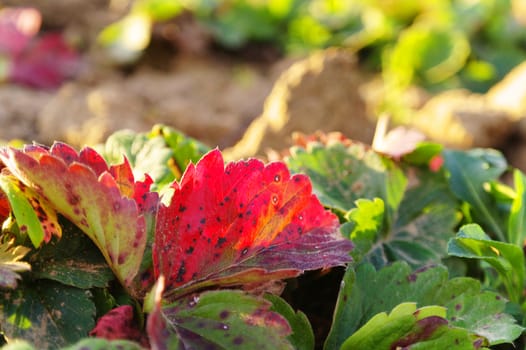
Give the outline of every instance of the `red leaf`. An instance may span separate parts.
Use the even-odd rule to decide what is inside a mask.
[[[53,208],[75,224],[89,236],[99,248],[120,281],[126,286],[130,286],[139,269],[147,242],[146,219],[155,212],[158,199],[157,193],[148,192],[152,181],[147,175],[144,181],[135,182],[128,162],[109,168],[100,155],[90,148],[85,148],[79,153],[64,143],[55,143],[51,149],[39,146],[26,146],[23,151],[12,148],[0,148],[0,159],[13,175],[48,201]]]
[[[211,284],[228,285],[237,285],[295,276],[307,269],[314,269],[344,264],[350,260],[349,254],[352,244],[349,240],[343,239],[339,232],[339,223],[336,216],[324,208],[312,193],[309,178],[300,174],[291,177],[284,163],[276,162],[266,166],[257,159],[228,163],[225,168],[220,150],[213,150],[203,157],[196,165],[190,164],[179,183],[174,182],[171,187],[174,192],[168,205],[161,204],[158,213],[153,255],[155,276],[165,275],[168,293],[186,293]],[[183,286],[180,291],[169,291]]]
[[[135,341],[146,347],[149,347],[147,337],[144,333],[138,326],[135,320],[132,306],[128,305],[124,305],[113,309],[99,319],[96,326],[89,334],[91,336],[108,339],[109,340],[118,340],[118,339]]]

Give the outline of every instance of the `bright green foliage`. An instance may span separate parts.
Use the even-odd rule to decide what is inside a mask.
[[[522,327],[517,326],[512,318],[504,313],[506,302],[495,293],[481,290],[479,281],[469,278],[455,278],[448,281],[448,273],[446,268],[441,266],[420,269],[413,271],[406,263],[398,262],[377,271],[371,264],[361,264],[355,270],[349,267],[343,279],[336,307],[333,326],[325,344],[326,349],[338,349],[348,337],[354,334],[375,315],[382,312],[389,312],[399,304],[405,302],[414,302],[419,307],[434,305],[442,306],[447,309],[446,319],[450,325],[462,328],[470,332],[485,337],[489,344],[495,344],[512,341],[518,337],[522,331]],[[497,325],[502,332],[483,332]],[[483,308],[475,305],[485,305]]]
[[[61,230],[57,220],[57,215],[46,199],[39,195],[29,187],[24,185],[22,182],[11,176],[0,176],[0,188],[8,197],[13,214],[15,216],[18,227],[22,234],[28,235],[31,241],[35,247],[39,247],[43,242],[49,242],[52,236],[61,236]]]
[[[429,161],[437,152],[437,148],[428,145],[423,149],[417,148],[418,154],[408,156],[417,167],[411,166],[406,173],[411,177],[406,176],[403,171],[405,164],[396,164],[391,160],[358,143],[348,146],[338,143],[327,146],[311,143],[306,149],[296,147],[287,161],[290,169],[295,172],[306,173],[311,179],[314,191],[324,205],[338,212],[346,212],[343,216],[347,222],[341,228],[344,235],[356,241],[357,248],[352,254],[357,261],[363,258],[380,266],[392,261],[403,260],[414,266],[427,263],[436,263],[446,256],[446,243],[455,233],[454,229],[459,219],[459,202],[450,191],[448,183],[442,172],[434,173],[426,168]]]
[[[513,173],[515,188],[516,192],[511,205],[507,229],[507,241],[520,247],[525,243],[526,239],[526,176],[517,169]]]
[[[450,240],[448,247],[448,253],[453,256],[482,260],[490,264],[500,275],[509,297],[513,302],[519,302],[523,297],[523,290],[526,277],[524,255],[521,247],[514,244],[492,240],[477,224],[470,224],[462,227],[456,237]]]
[[[298,148],[292,148],[290,157],[286,161],[289,168],[292,172],[307,174],[311,180],[314,192],[325,206],[342,212],[346,212],[355,206],[355,201],[362,198],[372,199],[376,197],[384,199],[388,212],[395,211],[402,197],[407,180],[393,162],[381,156],[364,145],[358,143],[348,146],[338,143],[328,146],[317,144],[311,144],[308,149]]]
[[[466,202],[470,205],[470,214],[475,222],[479,222],[492,234],[500,240],[505,241],[504,228],[504,221],[501,214],[497,209],[495,200],[488,191],[486,184],[496,181],[501,174],[506,170],[507,162],[498,151],[492,150],[475,149],[466,152],[449,150],[443,152],[445,165],[450,174],[449,180],[451,189],[456,196]]]
[[[448,327],[448,322],[445,318],[446,312],[444,308],[436,306],[428,306],[417,309],[416,303],[402,303],[393,308],[389,315],[384,312],[375,315],[369,321],[342,344],[341,350],[392,349],[396,347],[409,346],[413,349],[429,349],[433,350],[450,349],[473,349],[473,341],[465,330],[457,329]]]
[[[105,143],[97,148],[109,164],[118,164],[126,157],[133,169],[135,177],[140,178],[147,173],[154,181],[151,189],[159,190],[174,180],[179,179],[189,163],[198,161],[210,148],[197,141],[168,126],[155,125],[149,133],[139,133],[129,130],[121,130],[109,136]]]

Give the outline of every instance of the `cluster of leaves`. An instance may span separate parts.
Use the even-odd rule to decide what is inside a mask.
[[[221,154],[167,127],[157,126],[148,135],[123,131],[111,136],[98,152],[87,147],[78,153],[66,144],[1,149],[0,208],[3,223],[0,256],[0,327],[7,349],[57,348],[78,349],[118,348],[123,349],[232,349],[311,349],[324,342],[324,349],[481,349],[518,340],[523,330],[525,268],[522,250],[524,213],[524,175],[515,171],[515,189],[498,182],[507,165],[501,155],[492,150],[447,151],[434,144],[423,144],[398,160],[342,138],[311,139],[291,149],[284,161],[265,164],[255,159],[224,164]],[[316,340],[307,317],[278,296],[284,285],[278,281],[295,277],[307,270],[333,267],[346,265],[328,337]],[[134,180],[148,173],[142,181]]]
[[[42,20],[41,15],[35,8],[11,8],[7,7],[0,9],[0,81],[14,82],[38,88],[56,88],[66,79],[74,76],[80,68],[80,57],[71,46],[67,43],[62,34],[58,33],[49,33],[38,35]]]
[[[485,91],[515,66],[526,58],[526,53],[523,48],[526,38],[524,29],[512,13],[512,4],[510,0],[442,1],[426,1],[407,0],[394,2],[379,0],[370,1],[322,0],[279,0],[263,1],[227,0],[203,1],[199,0],[176,2],[168,0],[136,0],[129,14],[123,20],[108,27],[101,35],[103,44],[122,55],[125,51],[129,57],[136,57],[148,44],[153,23],[176,16],[185,10],[192,12],[209,29],[217,42],[226,47],[236,49],[250,42],[262,42],[271,44],[285,52],[303,52],[331,46],[344,46],[360,53],[366,60],[366,64],[382,72],[391,89],[403,89],[415,81],[428,87],[432,86],[446,88],[463,86],[476,91]],[[142,34],[140,40],[131,37],[126,33],[136,33],[139,27]]]

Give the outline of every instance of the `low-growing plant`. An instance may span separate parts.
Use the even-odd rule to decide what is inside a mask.
[[[208,148],[168,127],[156,126],[150,133],[117,132],[96,150],[87,147],[78,152],[64,143],[0,148],[0,218],[3,223],[0,244],[0,329],[6,349],[257,349],[399,349],[480,349],[521,340],[523,315],[524,259],[522,253],[522,188],[519,182],[514,190],[497,181],[506,165],[501,155],[488,149],[465,152],[444,151],[439,145],[423,143],[410,153],[396,159],[344,138],[311,138],[294,146],[283,160],[265,164],[257,158],[225,163],[220,150]],[[287,298],[296,278],[306,270],[324,269],[325,273],[337,272],[336,266],[346,266],[337,300],[323,300],[335,308],[330,331],[322,335],[310,326],[309,318]],[[465,258],[478,258],[480,266]],[[491,234],[486,236],[475,222]]]

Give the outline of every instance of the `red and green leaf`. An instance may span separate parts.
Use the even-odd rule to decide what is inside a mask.
[[[161,350],[178,348],[191,349],[288,349],[293,348],[287,337],[292,332],[286,318],[271,310],[271,303],[265,299],[247,294],[240,291],[228,290],[211,291],[186,296],[167,306],[161,306],[161,296],[163,289],[163,280],[162,276],[154,289],[154,302],[153,309],[148,318],[147,331],[152,349]]]
[[[353,244],[341,236],[337,217],[325,209],[312,193],[311,184],[306,176],[300,174],[291,176],[284,163],[276,162],[265,166],[261,161],[254,159],[230,163],[225,166],[220,151],[214,150],[204,156],[196,165],[190,164],[179,183],[175,182],[171,185],[172,195],[168,203],[160,205],[157,218],[153,257],[156,278],[162,274],[166,276],[167,294],[184,294],[200,288],[212,285],[238,285],[296,276],[305,270],[341,265],[350,260],[349,252]]]
[[[62,232],[55,210],[53,210],[47,200],[13,176],[2,174],[0,177],[0,188],[8,201],[7,205],[5,206],[8,210],[12,211],[16,219],[20,232],[25,235],[27,234],[35,247],[39,247],[43,241],[48,243],[53,236],[61,238]]]
[[[139,269],[147,241],[146,224],[145,216],[152,216],[157,204],[157,194],[148,191],[151,180],[147,175],[144,181],[136,182],[127,161],[120,165],[109,167],[101,156],[90,148],[85,148],[79,153],[64,143],[56,143],[49,149],[39,146],[27,146],[22,150],[7,148],[0,149],[0,159],[14,176],[40,196],[46,199],[54,209],[76,225],[93,240],[120,281],[125,285],[129,285]]]

